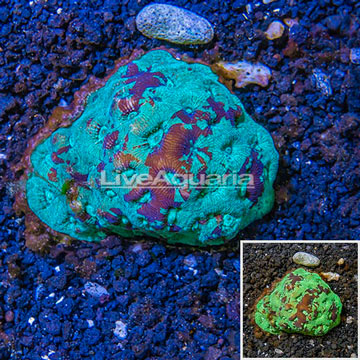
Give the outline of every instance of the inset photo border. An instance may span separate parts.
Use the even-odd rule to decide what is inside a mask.
[[[359,353],[359,284],[359,242],[355,241],[261,241],[241,241],[241,307],[240,311],[241,331],[241,349],[242,359],[307,359],[359,359]],[[299,268],[310,272],[319,274],[322,279],[341,300],[342,308],[340,323],[322,336],[308,335],[292,332],[291,328],[284,332],[277,329],[278,334],[271,334],[260,327],[255,321],[256,306],[262,297],[271,293],[286,275]],[[287,323],[286,315],[284,320],[283,304],[273,297],[270,316],[266,318],[272,326]],[[306,309],[300,308],[302,321],[307,321],[319,316],[316,300],[307,301]],[[321,263],[314,262],[312,267],[294,261],[293,256],[299,252],[303,252],[315,256]],[[310,294],[318,294],[311,289]],[[299,301],[300,297],[296,297],[295,301]],[[292,315],[293,321],[295,316],[289,311]],[[308,308],[312,313],[307,313]],[[300,277],[293,282],[299,281]]]

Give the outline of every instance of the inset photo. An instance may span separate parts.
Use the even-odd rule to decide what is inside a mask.
[[[241,317],[241,339],[242,359],[262,359],[281,358],[296,359],[319,358],[337,359],[342,358],[359,358],[358,349],[358,244],[354,242],[317,242],[301,241],[297,242],[243,241],[241,245],[241,282],[242,286]]]

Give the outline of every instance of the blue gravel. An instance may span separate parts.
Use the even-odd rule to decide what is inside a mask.
[[[75,247],[58,246],[56,256],[37,254],[23,247],[23,238],[16,241],[9,239],[1,245],[0,258],[1,264],[8,264],[0,269],[0,318],[1,326],[0,359],[21,354],[21,358],[40,359],[43,355],[53,359],[144,359],[151,357],[168,360],[168,356],[188,359],[203,359],[209,348],[217,349],[222,358],[237,359],[239,350],[239,273],[232,264],[237,261],[237,252],[231,252],[228,248],[218,251],[214,255],[190,248],[168,248],[148,240],[137,245],[141,250],[133,251],[133,241],[113,239],[111,249],[103,244],[92,244],[77,242]],[[96,270],[83,276],[82,271],[73,264],[75,257],[79,262],[85,259],[99,260]],[[89,281],[105,288],[109,294],[106,298],[91,296],[85,289]],[[113,334],[118,320],[126,324],[127,336],[121,340]],[[14,278],[10,276],[8,269],[13,254],[17,254],[16,264],[20,269],[19,275]],[[196,274],[184,264],[184,259],[190,255],[197,261]],[[4,313],[10,310],[14,312],[14,320],[9,322],[4,321]],[[234,315],[226,309],[234,302]],[[115,256],[108,256],[109,250],[117,250]],[[222,270],[222,276],[216,273],[215,268]],[[216,256],[211,261],[206,258]],[[22,224],[18,230],[23,231]]]

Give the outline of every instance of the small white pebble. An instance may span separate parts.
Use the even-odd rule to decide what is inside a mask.
[[[31,326],[35,320],[35,318],[34,317],[30,317],[28,320],[28,322]]]
[[[132,249],[132,252],[137,253],[137,252],[141,252],[143,249],[143,245],[142,243],[138,243],[134,245]]]
[[[124,323],[120,320],[116,321],[115,324],[116,326],[114,330],[114,335],[119,338],[121,339],[125,339],[127,335],[126,324]]]
[[[51,350],[50,350],[48,354],[46,355],[41,356],[42,359],[45,360],[50,360],[49,356],[53,355],[54,353],[55,355],[55,351]]]
[[[228,275],[224,274],[224,271],[218,268],[215,268],[214,270],[218,276],[222,277],[223,278],[227,278],[227,276]]]
[[[215,268],[214,271],[215,271],[217,275],[221,276],[223,273],[223,271],[221,269],[217,268]]]
[[[87,320],[87,321],[89,328],[93,327],[94,326],[94,322],[91,320]]]
[[[344,263],[345,262],[343,258],[340,258],[337,263],[339,265],[343,265]]]
[[[348,316],[346,320],[347,325],[348,324],[351,324],[354,320],[355,319],[351,316]]]
[[[283,353],[283,351],[279,349],[276,349],[274,350],[276,354],[282,355]]]
[[[268,40],[272,40],[280,38],[283,35],[285,27],[284,26],[280,21],[273,21],[269,26],[265,33],[266,37]]]
[[[64,296],[62,296],[57,302],[56,300],[56,304],[57,304],[61,303],[64,299]]]
[[[60,272],[60,266],[56,266],[55,269],[56,272]]]
[[[55,297],[55,293],[52,293],[48,295],[48,298],[51,298]]]
[[[62,8],[58,8],[56,12],[58,13],[56,14],[61,14],[62,12]]]
[[[60,98],[59,106],[63,107],[67,107],[68,105],[69,104],[65,101],[67,100],[61,99]]]

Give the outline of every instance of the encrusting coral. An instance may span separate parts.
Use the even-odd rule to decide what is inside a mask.
[[[190,63],[176,59],[169,51],[153,50],[142,56],[121,64],[101,85],[80,93],[82,102],[53,124],[38,135],[27,155],[30,164],[27,172],[26,199],[31,210],[39,219],[53,230],[80,240],[98,241],[110,234],[125,236],[146,235],[165,239],[170,243],[178,242],[195,245],[220,244],[236,235],[239,230],[268,213],[273,206],[274,192],[272,186],[278,169],[278,156],[270,134],[262,127],[254,122],[245,111],[239,99],[222,84],[207,65],[196,63]],[[138,180],[131,186],[127,183],[133,179]],[[159,181],[149,183],[151,178]]]
[[[274,334],[281,334],[282,332],[295,333],[299,333],[307,335],[320,336],[325,334],[340,323],[340,316],[342,309],[342,304],[340,299],[322,279],[318,274],[300,268],[287,274],[276,286],[270,293],[264,295],[256,304],[255,317],[256,324],[265,331]]]

